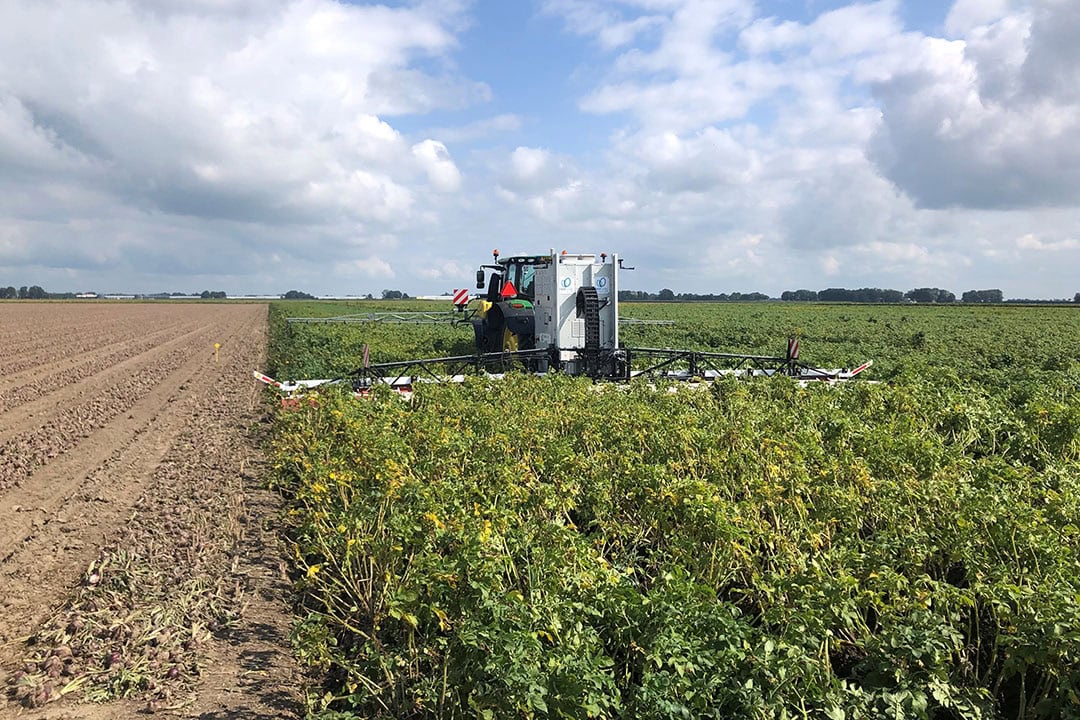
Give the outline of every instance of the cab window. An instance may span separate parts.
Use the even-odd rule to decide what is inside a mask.
[[[530,300],[534,299],[535,269],[535,265],[528,264],[520,267],[517,288],[519,296],[522,296]]]

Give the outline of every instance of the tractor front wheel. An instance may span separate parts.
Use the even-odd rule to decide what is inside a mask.
[[[502,352],[513,352],[519,350],[519,336],[514,333],[505,327],[502,340]]]

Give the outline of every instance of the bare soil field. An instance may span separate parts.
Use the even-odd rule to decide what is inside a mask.
[[[276,496],[260,488],[259,399],[250,372],[264,363],[266,348],[265,305],[54,303],[0,303],[0,685],[0,717],[125,717],[156,710],[183,717],[279,717],[299,714],[299,679],[288,649],[288,587],[275,530],[279,508]]]

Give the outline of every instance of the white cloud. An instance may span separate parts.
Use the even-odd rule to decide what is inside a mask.
[[[821,271],[827,276],[834,276],[840,271],[841,267],[840,262],[834,254],[827,254],[821,257],[820,263]]]
[[[1075,205],[1080,189],[1080,72],[1080,52],[1062,38],[1080,33],[1080,13],[1075,4],[1053,1],[1040,2],[1034,15],[1022,13],[994,20],[992,28],[981,24],[973,30],[970,42],[925,38],[916,48],[906,68],[897,68],[891,76],[876,83],[875,92],[882,102],[883,122],[872,154],[881,171],[924,207],[1022,207],[1060,204]],[[955,31],[993,18],[996,13],[950,23]]]
[[[1022,250],[1048,251],[1053,252],[1068,250],[1076,250],[1080,249],[1080,239],[1071,237],[1058,240],[1043,240],[1030,233],[1016,239],[1016,246]]]
[[[627,155],[638,159],[647,170],[642,182],[647,186],[664,192],[707,192],[719,186],[732,186],[753,181],[761,171],[761,163],[753,149],[749,148],[729,131],[709,127],[685,137],[671,131],[660,133],[643,133],[625,138],[615,146]]]
[[[568,158],[560,157],[543,148],[519,146],[511,152],[501,170],[500,187],[517,196],[537,196],[574,185],[576,171],[571,165]]]
[[[412,146],[412,153],[423,169],[432,185],[437,189],[444,192],[456,191],[461,185],[461,174],[443,143],[432,139],[427,139]]]
[[[0,213],[9,218],[53,216],[59,227],[41,221],[19,226],[19,233],[41,239],[29,258],[0,250],[0,266],[32,262],[49,264],[72,253],[56,253],[44,237],[66,235],[69,243],[96,246],[96,255],[118,266],[131,265],[125,256],[144,258],[142,268],[183,267],[163,240],[173,231],[219,239],[186,246],[222,247],[224,235],[239,243],[280,241],[300,252],[303,243],[285,242],[290,227],[307,236],[344,236],[359,222],[367,233],[390,233],[418,220],[415,209],[427,192],[446,193],[460,188],[462,175],[437,137],[410,144],[385,118],[389,115],[461,107],[490,96],[487,86],[458,76],[441,58],[457,47],[453,29],[462,14],[449,3],[427,3],[415,7],[355,6],[327,0],[264,1],[257,3],[56,1],[31,3],[0,1],[0,190]],[[65,222],[63,207],[98,220],[82,226]],[[79,227],[111,228],[106,236],[82,236]],[[32,175],[38,192],[22,193],[19,185]],[[82,200],[89,192],[97,196],[95,205]]]
[[[851,5],[826,12],[809,25],[775,18],[761,18],[748,25],[739,35],[739,44],[753,55],[773,53],[806,53],[819,65],[866,55],[875,55],[901,38],[902,26],[897,15],[898,0],[880,0],[877,2]]]
[[[442,257],[428,257],[417,258],[415,271],[417,275],[428,280],[437,281],[446,281],[457,284],[453,287],[467,286],[466,280],[471,279],[475,267]],[[449,291],[449,287],[441,291]]]
[[[962,37],[977,29],[991,24],[1007,16],[1011,10],[1009,0],[956,0],[946,17],[945,26],[946,31],[953,37]]]
[[[715,238],[708,242],[701,262],[713,276],[727,284],[735,284],[730,290],[747,291],[756,291],[740,284],[740,278],[745,278],[748,273],[756,274],[768,263],[768,255],[771,250],[764,241],[762,234],[751,234],[732,238]]]
[[[606,49],[614,49],[631,43],[640,35],[662,24],[664,18],[659,15],[644,15],[628,20],[623,20],[616,8],[607,6],[603,3],[589,0],[547,0],[543,6],[546,13],[564,16],[567,30],[580,35],[595,36],[600,45]]]
[[[335,275],[350,278],[359,277],[369,279],[393,279],[396,275],[390,263],[381,257],[373,256],[371,257],[336,263],[334,269]]]

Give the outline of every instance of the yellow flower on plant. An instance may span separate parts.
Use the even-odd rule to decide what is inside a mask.
[[[318,574],[322,567],[318,564],[316,564],[308,567],[307,573],[306,574],[308,578],[311,578]]]

